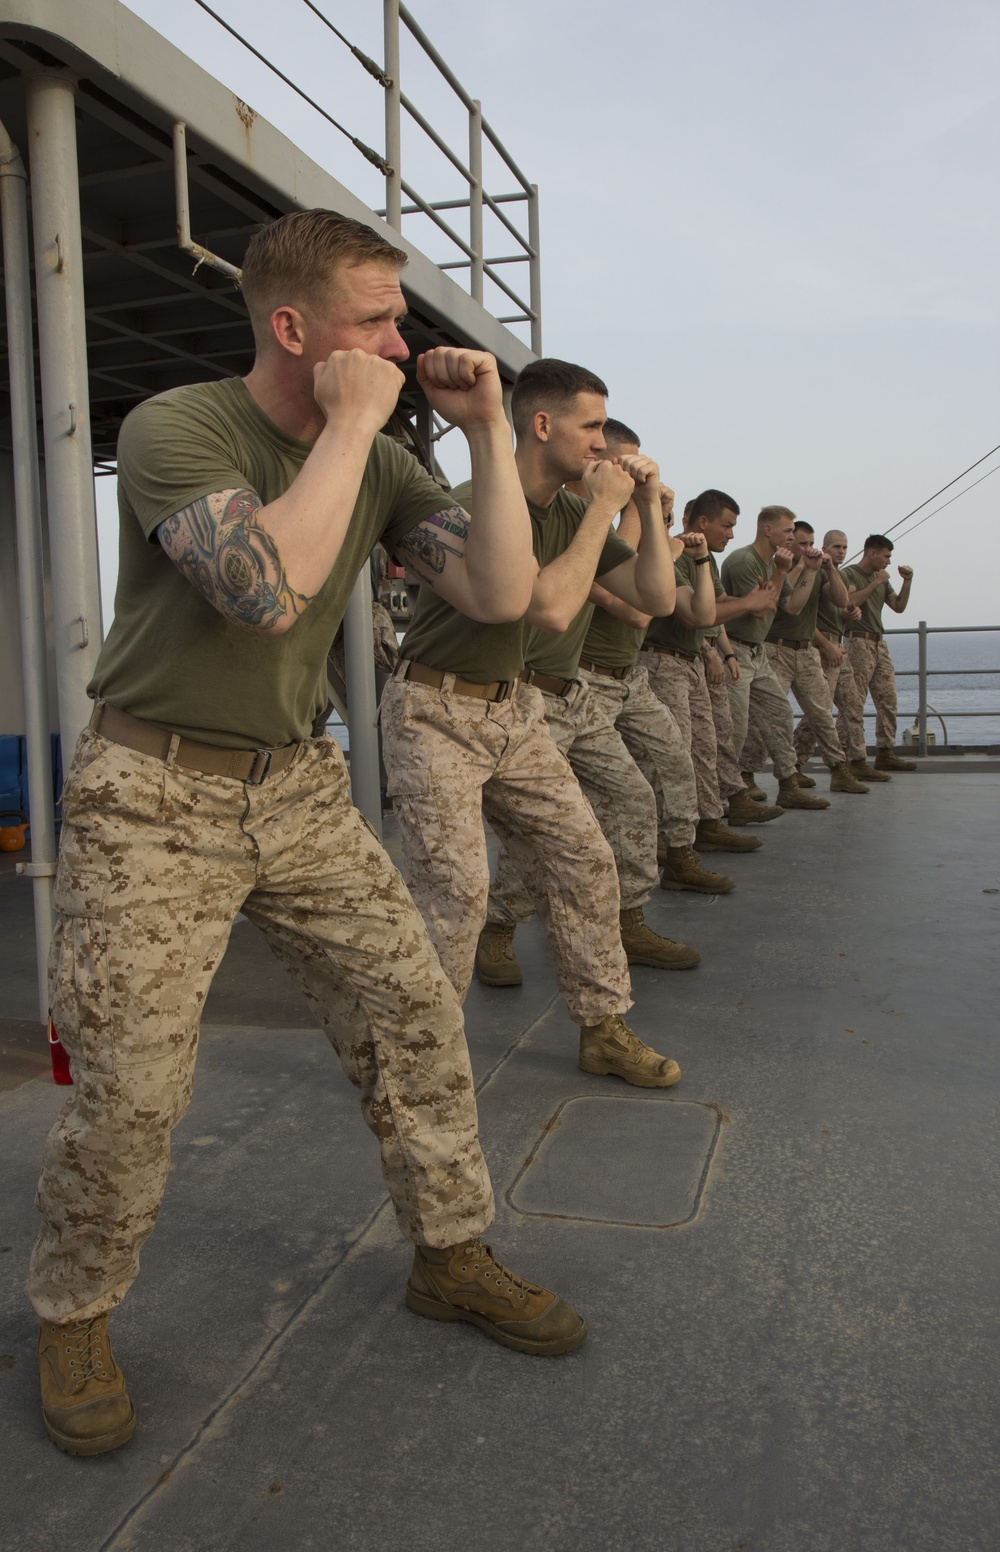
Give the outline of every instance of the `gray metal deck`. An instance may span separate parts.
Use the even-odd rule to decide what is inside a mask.
[[[34,1227],[31,1199],[41,1142],[63,1095],[43,1076],[2,1094],[2,1253],[0,1546],[13,1552],[148,1548],[163,1552],[467,1547],[586,1552],[993,1552],[1000,1543],[997,1148],[1000,1054],[996,1034],[1000,772],[933,772],[764,827],[765,850],[731,862],[740,886],[731,898],[661,897],[650,910],[654,923],[699,945],[705,964],[693,974],[635,973],[636,1029],[682,1062],[683,1083],[660,1095],[580,1074],[537,924],[519,934],[525,988],[470,993],[468,1022],[486,1141],[500,1204],[494,1242],[511,1263],[564,1290],[588,1315],[591,1339],[577,1355],[542,1361],[505,1352],[472,1329],[421,1322],[401,1302],[408,1259],[380,1187],[376,1151],[327,1046],[247,925],[238,926],[208,1011],[194,1105],[178,1132],[169,1192],[138,1283],[113,1325],[140,1418],[135,1440],[113,1456],[82,1462],[57,1454],[42,1432],[35,1391],[32,1315],[19,1290]],[[35,1005],[28,890],[0,873],[8,1020],[31,1019]]]

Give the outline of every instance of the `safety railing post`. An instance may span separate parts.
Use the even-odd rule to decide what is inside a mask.
[[[386,223],[399,232],[402,228],[401,119],[400,86],[399,0],[384,0],[384,72],[387,78],[385,89],[385,159],[388,166],[385,182]]]
[[[542,354],[541,294],[539,214],[538,209],[538,186],[532,183],[528,200],[528,243],[531,251],[529,261],[529,298],[531,315],[530,332],[531,348],[536,355]]]
[[[469,221],[469,243],[472,253],[470,277],[470,294],[475,301],[481,304],[483,300],[483,183],[482,160],[482,115],[480,101],[474,100],[469,112],[469,170],[470,174]]]
[[[927,623],[921,619],[918,624],[918,751],[920,757],[925,757],[928,751],[927,746]]]

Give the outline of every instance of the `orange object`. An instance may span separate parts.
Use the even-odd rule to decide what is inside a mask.
[[[16,852],[22,850],[26,843],[26,831],[28,827],[28,821],[22,811],[6,811],[0,814],[0,819],[6,819],[16,815],[20,823],[12,825],[0,826],[0,851],[9,852]]]
[[[53,1081],[59,1085],[72,1085],[73,1079],[71,1074],[68,1055],[61,1043],[51,1018],[48,1023],[48,1036],[52,1063]]]

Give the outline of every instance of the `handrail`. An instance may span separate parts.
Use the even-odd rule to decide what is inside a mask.
[[[929,704],[927,696],[927,679],[933,677],[1000,674],[1000,668],[957,670],[934,670],[927,667],[927,637],[933,634],[988,634],[1000,631],[1000,625],[952,627],[929,627],[925,621],[919,621],[916,627],[893,627],[882,632],[886,636],[918,636],[918,666],[916,670],[896,670],[896,677],[916,677],[918,681],[918,706],[915,713],[899,713],[905,717],[915,715],[918,726],[918,754],[925,757],[928,752],[927,721],[929,711],[940,717]],[[948,717],[964,718],[1000,717],[1000,707],[994,710],[960,711],[949,708]]]

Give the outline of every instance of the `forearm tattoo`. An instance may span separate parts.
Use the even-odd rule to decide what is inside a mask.
[[[460,506],[451,506],[426,518],[397,543],[396,551],[402,561],[408,564],[433,587],[433,579],[444,571],[449,553],[463,560],[470,521],[469,515]],[[447,534],[462,542],[450,544],[443,534]]]
[[[288,617],[298,618],[312,599],[291,589],[275,542],[259,519],[261,499],[247,488],[204,496],[164,521],[156,530],[162,549],[193,586],[228,619],[252,631],[266,631]]]

